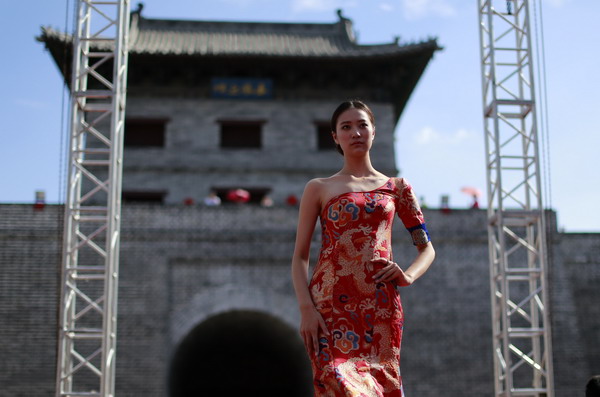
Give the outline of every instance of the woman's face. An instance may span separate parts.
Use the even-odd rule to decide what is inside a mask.
[[[368,115],[365,111],[354,108],[350,108],[342,113],[337,119],[336,130],[333,134],[334,141],[340,145],[345,154],[364,154],[370,150],[375,133],[375,128]]]

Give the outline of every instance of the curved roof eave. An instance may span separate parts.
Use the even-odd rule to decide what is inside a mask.
[[[315,44],[315,40],[309,38],[306,43],[299,42],[289,38],[281,39],[275,45],[269,44],[273,50],[267,52],[266,45],[253,45],[249,41],[246,46],[240,45],[205,43],[203,47],[191,42],[186,42],[168,46],[163,44],[166,40],[159,40],[155,37],[151,42],[143,41],[139,34],[132,36],[130,51],[130,55],[167,56],[202,56],[214,58],[238,58],[243,57],[264,58],[323,59],[347,60],[366,59],[379,59],[389,57],[393,58],[423,52],[433,52],[442,48],[437,45],[436,39],[432,39],[422,42],[399,45],[395,42],[387,44],[367,45],[360,45],[353,43],[340,43],[324,40],[320,47],[310,45]],[[48,47],[53,42],[67,46],[72,40],[72,36],[57,31],[49,27],[42,27],[42,35],[38,37],[38,41],[45,42]],[[109,45],[96,47],[100,50],[110,49]],[[230,41],[238,37],[229,37]]]

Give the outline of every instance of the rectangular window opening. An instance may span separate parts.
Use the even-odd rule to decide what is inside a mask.
[[[129,191],[125,190],[122,193],[122,201],[129,204],[133,203],[144,204],[164,204],[164,199],[167,193],[166,191],[139,191],[133,190]]]
[[[265,121],[219,121],[221,126],[220,133],[220,147],[226,149],[258,149],[262,147],[262,126]]]
[[[315,122],[317,137],[317,147],[319,151],[328,151],[333,150],[337,147],[332,137],[330,123],[324,121],[322,122]]]
[[[165,133],[167,120],[163,119],[128,119],[125,121],[124,140],[124,147],[129,148],[142,148],[165,147]]]

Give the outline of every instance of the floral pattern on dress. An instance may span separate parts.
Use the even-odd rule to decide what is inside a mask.
[[[323,208],[320,217],[322,232],[322,245],[309,287],[313,302],[325,321],[330,334],[319,334],[319,350],[311,358],[313,370],[315,396],[403,397],[402,381],[399,370],[400,353],[403,325],[403,313],[399,294],[395,282],[375,282],[373,275],[383,266],[370,261],[377,258],[392,259],[391,231],[394,218],[396,213],[413,237],[413,244],[425,244],[429,239],[423,215],[410,185],[402,178],[390,178],[384,186],[367,192],[347,192],[332,198]]]

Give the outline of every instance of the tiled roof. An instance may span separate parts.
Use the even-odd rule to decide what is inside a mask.
[[[425,50],[439,49],[434,39],[419,43],[399,45],[397,40],[387,44],[369,45],[359,45],[355,39],[351,20],[344,18],[338,10],[339,20],[334,23],[280,23],[258,22],[227,22],[151,19],[143,18],[140,12],[132,12],[130,34],[130,54],[212,56],[307,57],[347,58],[397,55],[427,49]],[[71,38],[50,28],[43,28],[40,42],[53,40],[66,41]]]

